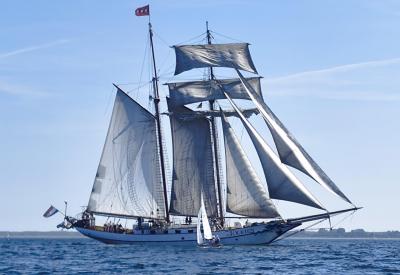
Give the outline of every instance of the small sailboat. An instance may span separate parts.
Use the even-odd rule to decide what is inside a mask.
[[[211,229],[208,219],[205,207],[204,205],[203,196],[201,196],[201,207],[198,214],[197,233],[197,242],[198,246],[203,247],[216,247],[220,246],[220,240],[218,236],[217,235],[213,235]],[[201,230],[201,225],[203,229],[203,233]]]

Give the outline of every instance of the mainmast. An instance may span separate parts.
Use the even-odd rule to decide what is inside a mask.
[[[150,43],[152,55],[153,69],[154,69],[152,81],[153,87],[154,96],[153,96],[155,107],[155,115],[157,123],[158,132],[157,133],[158,142],[161,165],[162,180],[163,186],[163,191],[166,215],[166,220],[169,224],[170,221],[168,205],[167,187],[165,165],[164,152],[163,147],[162,136],[161,121],[159,107],[160,100],[158,83],[158,79],[155,58],[153,40],[153,35],[152,26],[150,21],[148,25],[149,27]]]
[[[212,115],[211,118],[211,124],[213,141],[214,151],[215,164],[216,174],[217,187],[218,199],[219,218],[222,226],[224,225],[224,220],[223,209],[221,185],[220,173],[219,160],[218,148],[217,139],[217,131],[216,126],[215,119]],[[211,35],[210,31],[208,27],[208,21],[206,21],[206,27],[207,43],[211,45]],[[215,78],[213,70],[213,67],[209,66],[209,80],[214,80]],[[209,103],[209,107],[211,111],[214,110],[214,104],[215,100],[210,100]]]

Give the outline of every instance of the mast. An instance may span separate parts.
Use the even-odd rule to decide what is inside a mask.
[[[221,181],[220,176],[219,157],[218,153],[217,134],[215,119],[212,115],[211,117],[211,123],[214,151],[215,164],[216,174],[217,185],[218,201],[219,216],[220,220],[222,226],[224,226],[223,205],[222,200]],[[210,31],[208,27],[208,21],[206,21],[206,27],[207,43],[211,45],[211,35]],[[209,67],[209,78],[210,80],[214,80],[215,78],[214,74],[213,67]],[[209,107],[212,112],[214,109],[214,104],[215,100],[210,100],[209,103]]]
[[[153,35],[152,26],[150,22],[148,24],[149,27],[150,43],[152,55],[152,60],[154,72],[152,80],[154,96],[153,96],[155,107],[155,114],[157,126],[158,130],[157,135],[159,145],[159,149],[161,165],[162,181],[163,187],[163,191],[166,215],[166,220],[169,224],[170,221],[168,205],[167,188],[166,178],[165,165],[165,161],[163,151],[162,135],[161,130],[161,123],[159,107],[160,99],[159,94],[158,79],[156,65],[154,50],[153,39]]]

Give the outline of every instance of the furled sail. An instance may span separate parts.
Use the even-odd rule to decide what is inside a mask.
[[[195,45],[186,45],[174,46],[176,55],[176,62],[175,75],[176,75],[194,68],[215,67],[220,67],[237,68],[254,73],[257,73],[256,69],[251,58],[247,43],[232,43],[228,44],[217,44]]]
[[[227,79],[219,80],[217,85],[216,80],[196,81],[185,82],[167,83],[169,89],[170,101],[171,105],[175,106],[178,105],[182,105],[205,101],[221,99],[225,99],[225,97],[218,85],[222,85],[232,98],[237,99],[244,99],[251,100],[246,91],[240,79],[236,78],[237,79]],[[260,83],[260,77],[254,77],[246,79],[249,84],[258,95],[262,98]]]
[[[165,212],[162,186],[160,161],[157,146],[157,129],[155,117],[122,91],[118,89],[116,96],[110,124],[88,205],[88,211],[100,214],[143,217],[159,219],[165,217]]]
[[[234,131],[224,115],[222,115],[222,121],[225,144],[227,196],[226,202],[227,212],[250,217],[267,218],[274,218],[280,216],[272,201],[270,199],[268,193],[264,184],[262,184],[238,140]]]
[[[277,148],[281,161],[286,164],[297,169],[311,177],[329,191],[337,195],[349,203],[352,203],[311,157],[294,137],[286,128],[262,99],[257,91],[253,89],[250,83],[249,83],[237,69],[237,72],[247,92],[262,115],[266,123],[270,130]]]
[[[195,111],[191,110],[188,112],[181,112],[175,113],[171,112],[165,113],[162,114],[171,115],[175,115],[177,118],[185,120],[189,120],[200,117],[204,117],[208,116],[213,117],[221,117],[221,113],[222,114],[227,117],[234,116],[238,116],[238,114],[233,110],[226,110],[222,111],[214,110],[207,110]],[[245,117],[249,117],[253,115],[254,114],[258,114],[259,112],[257,108],[252,108],[248,109],[241,109],[241,110]]]
[[[325,209],[318,201],[294,175],[286,166],[282,164],[278,157],[268,145],[257,131],[243,115],[231,98],[225,93],[227,98],[233,107],[238,113],[242,122],[244,125],[255,147],[263,168],[267,182],[270,197],[276,199],[284,200],[298,203],[321,209]]]
[[[171,196],[170,209],[170,213],[174,215],[196,216],[201,205],[201,192],[203,192],[205,206],[209,217],[217,217],[217,201],[215,187],[213,154],[211,137],[210,122],[208,119],[203,117],[190,120],[183,120],[174,115],[170,115],[170,119],[172,135],[173,151],[173,172]],[[188,112],[191,110],[183,106],[172,109],[169,104],[169,110],[175,114],[181,112]]]

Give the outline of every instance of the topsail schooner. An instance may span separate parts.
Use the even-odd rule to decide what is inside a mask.
[[[206,80],[167,83],[169,94],[167,103],[172,139],[173,161],[172,181],[170,191],[166,166],[166,146],[161,126],[160,98],[153,42],[152,26],[149,21],[149,33],[153,71],[153,98],[155,109],[153,113],[143,107],[116,85],[117,90],[109,128],[87,208],[78,219],[66,216],[66,220],[77,230],[86,236],[108,243],[164,242],[175,243],[196,243],[198,233],[195,225],[191,224],[192,217],[196,218],[203,203],[214,232],[218,235],[222,244],[269,244],[288,231],[310,221],[329,219],[333,215],[358,210],[309,155],[271,110],[262,97],[260,77],[243,77],[241,70],[257,74],[247,43],[213,44],[210,29],[206,31],[207,44],[174,46],[176,57],[175,75],[197,68],[208,68],[209,74]],[[307,175],[328,190],[352,205],[350,209],[328,212],[287,166],[293,167]],[[259,178],[229,120],[230,115],[239,118],[255,148],[265,176],[266,182]],[[323,210],[323,214],[283,220],[272,199],[288,201]],[[260,114],[271,132],[278,154],[278,156],[248,119],[253,114]],[[115,217],[135,220],[134,226],[129,229],[111,225],[99,226],[95,224],[95,216]],[[265,221],[229,227],[227,213],[240,217],[262,219]],[[229,68],[237,74],[237,78],[219,79],[213,74],[216,67]],[[207,101],[211,109],[205,111],[195,111],[187,105]],[[214,108],[218,100],[227,100],[233,109],[229,110]],[[218,125],[222,125],[224,146],[220,149],[218,141]],[[244,100],[253,103],[255,108],[244,110],[238,104]],[[186,223],[174,224],[171,217],[186,216]],[[140,16],[149,14],[149,7],[145,6],[135,13]],[[220,157],[224,149],[225,169],[221,166]],[[223,170],[225,170],[225,186],[222,179]]]

